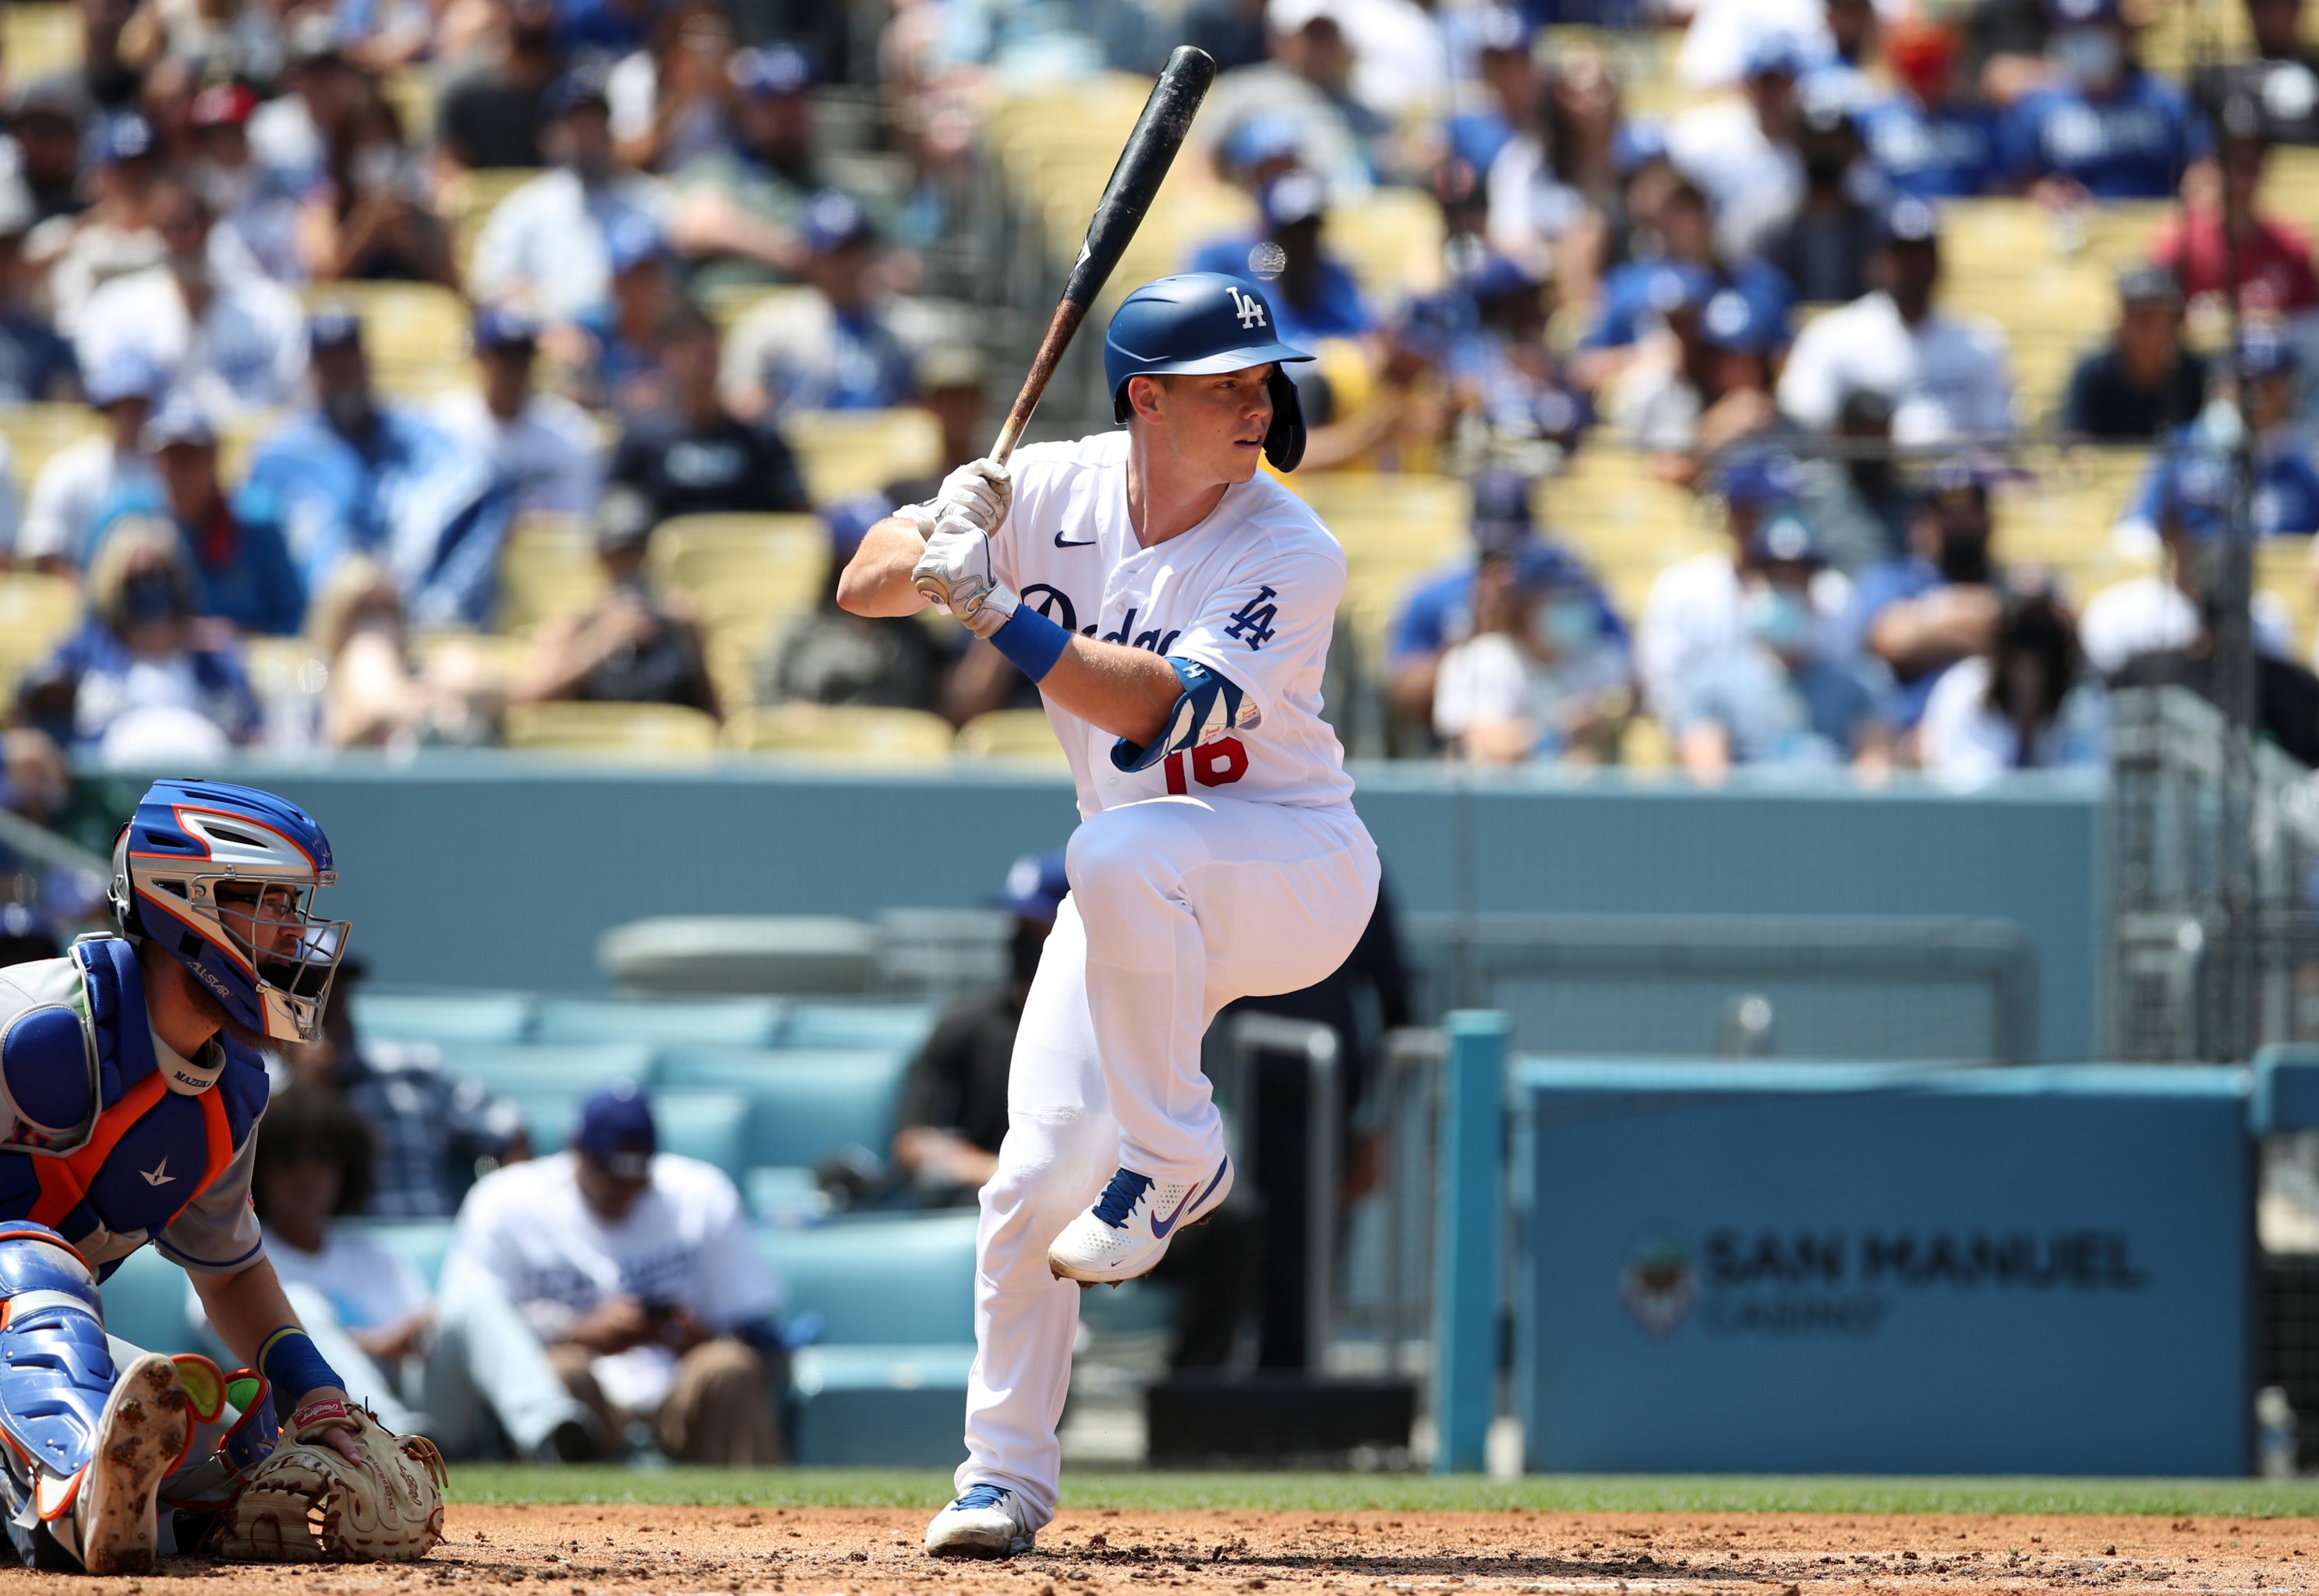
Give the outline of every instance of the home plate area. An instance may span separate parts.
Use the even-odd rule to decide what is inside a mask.
[[[2312,1519],[1832,1514],[1068,1511],[1042,1533],[1038,1551],[1003,1564],[934,1562],[919,1549],[926,1513],[890,1510],[454,1504],[447,1543],[417,1565],[229,1566],[201,1557],[170,1559],[146,1579],[74,1580],[75,1588],[108,1596],[338,1596],[450,1586],[599,1593],[925,1593],[930,1596],[1119,1596],[1168,1586],[1187,1592],[1403,1596],[1468,1591],[1649,1593],[2102,1590],[2205,1592],[2311,1590],[2319,1556],[2319,1522]],[[0,1596],[56,1584],[57,1574],[0,1572]]]

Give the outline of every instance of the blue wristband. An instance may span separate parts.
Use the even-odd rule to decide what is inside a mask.
[[[1051,672],[1069,645],[1073,634],[1032,608],[1019,602],[1014,615],[989,637],[988,642],[1036,684]]]
[[[271,1333],[263,1345],[257,1360],[260,1370],[277,1394],[277,1410],[285,1412],[308,1393],[322,1387],[345,1388],[341,1376],[328,1364],[305,1331],[294,1326],[284,1326]]]

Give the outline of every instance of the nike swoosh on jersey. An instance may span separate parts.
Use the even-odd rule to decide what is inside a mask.
[[[1163,1239],[1174,1229],[1183,1214],[1214,1190],[1223,1178],[1226,1166],[1221,1163],[1218,1170],[1208,1185],[1195,1195],[1189,1194],[1177,1206],[1174,1212],[1164,1221],[1155,1216],[1150,1226],[1155,1240]]]
[[[1067,540],[1060,529],[1054,536],[1054,547],[1062,548],[1094,546],[1096,540],[1092,538],[1085,540]]]

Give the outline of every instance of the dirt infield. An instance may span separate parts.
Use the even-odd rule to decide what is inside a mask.
[[[1429,1596],[1434,1592],[1786,1592],[2099,1590],[2191,1592],[2302,1591],[2319,1583],[2319,1520],[1766,1514],[1068,1512],[1042,1534],[1040,1551],[1003,1564],[934,1563],[917,1550],[925,1515],[912,1510],[611,1506],[454,1506],[448,1543],[420,1565],[284,1570],[176,1558],[146,1580],[77,1580],[71,1588],[99,1596],[350,1596],[456,1587],[538,1590],[540,1596],[756,1592],[782,1596],[1132,1596],[1166,1588],[1188,1595]],[[57,1589],[56,1576],[0,1572],[0,1596]]]

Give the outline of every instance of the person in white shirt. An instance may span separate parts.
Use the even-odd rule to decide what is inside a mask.
[[[1893,441],[1906,446],[2010,437],[2015,428],[2013,383],[2005,334],[1987,319],[1957,317],[1934,308],[1940,274],[1937,217],[1926,203],[1910,196],[1897,201],[1887,213],[1885,240],[1870,266],[1876,290],[1807,324],[1792,347],[1778,387],[1779,407],[1799,425],[1819,431],[1833,428],[1847,394],[1863,390],[1882,393],[1893,402]]]
[[[525,1320],[495,1284],[470,1274],[446,1277],[438,1293],[406,1261],[358,1226],[335,1224],[337,1217],[361,1213],[372,1186],[374,1133],[347,1101],[326,1087],[295,1084],[273,1092],[259,1135],[252,1177],[252,1197],[275,1267],[311,1336],[356,1397],[369,1403],[388,1429],[427,1434],[453,1456],[481,1455],[491,1439],[486,1413],[520,1457],[559,1462],[597,1461],[607,1448],[595,1418],[565,1389]],[[189,1312],[202,1323],[199,1299],[189,1293]]]
[[[433,417],[447,431],[478,443],[513,487],[516,512],[588,513],[596,507],[602,481],[602,452],[595,424],[580,407],[562,396],[533,389],[533,374],[540,330],[537,322],[519,310],[486,306],[474,319],[473,338],[482,384],[479,390],[446,396],[436,404]]]
[[[2107,755],[2107,706],[2099,682],[2080,681],[2078,643],[2068,615],[2052,598],[2043,593],[2010,597],[1990,649],[1952,666],[1935,686],[1918,728],[1919,759],[1929,777],[1945,785],[1967,788],[1986,785],[2009,771],[2098,766]]]
[[[1833,48],[1822,0],[1701,0],[1694,5],[1674,5],[1670,11],[1691,14],[1675,64],[1678,80],[1695,88],[1712,89],[1735,85],[1767,39],[1784,37],[1793,41],[1807,59],[1817,60],[1829,54]]]
[[[294,295],[255,270],[227,269],[211,246],[212,218],[209,203],[189,183],[168,177],[155,185],[150,212],[167,250],[162,264],[109,282],[91,295],[75,337],[83,369],[96,369],[120,349],[137,349],[163,372],[170,391],[185,395],[215,419],[285,406],[296,397],[306,366],[305,314]]]
[[[775,1464],[784,1457],[771,1408],[781,1349],[772,1321],[779,1286],[753,1246],[736,1188],[721,1170],[695,1159],[660,1152],[650,1105],[631,1084],[600,1089],[584,1102],[569,1150],[495,1170],[472,1188],[461,1209],[447,1272],[472,1270],[496,1283],[528,1321],[565,1385],[616,1436],[632,1420],[646,1423],[662,1451],[685,1461],[743,1467]]]
[[[1802,66],[1801,47],[1791,34],[1772,31],[1751,41],[1742,79],[1745,98],[1716,100],[1680,115],[1668,131],[1668,154],[1675,167],[1709,196],[1715,210],[1717,248],[1734,260],[1753,255],[1801,203],[1806,176],[1796,143],[1798,75]]]
[[[672,206],[667,189],[657,181],[617,166],[602,73],[580,68],[552,86],[544,107],[551,119],[543,139],[558,166],[511,192],[492,212],[478,236],[468,276],[469,295],[478,303],[518,303],[546,322],[565,324],[602,311],[610,298],[611,269],[608,236],[624,219],[640,215],[664,231]]]
[[[134,348],[116,350],[103,365],[86,367],[86,397],[104,417],[104,431],[58,451],[33,479],[15,551],[18,561],[54,574],[75,574],[98,511],[126,487],[158,482],[140,444],[142,431],[163,381],[151,359]]]
[[[1576,563],[1541,544],[1527,540],[1511,549],[1484,553],[1475,572],[1473,634],[1446,650],[1436,675],[1432,715],[1434,732],[1457,756],[1476,763],[1519,763],[1538,759],[1606,763],[1633,703],[1627,647],[1605,625],[1600,602]]]

